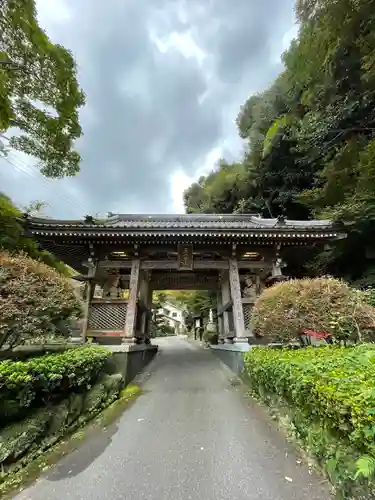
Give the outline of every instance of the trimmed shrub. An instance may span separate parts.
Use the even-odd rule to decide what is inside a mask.
[[[311,279],[292,280],[278,284],[264,291],[255,304],[252,319],[252,326],[255,333],[269,341],[288,342],[296,339],[303,330],[311,330],[330,334],[335,340],[370,341],[370,330],[375,321],[375,309],[368,304],[364,299],[363,293],[351,287],[343,281],[331,278],[319,278]]]
[[[14,417],[24,413],[26,409],[33,405],[44,404],[67,396],[72,390],[86,389],[97,379],[102,370],[105,363],[112,353],[106,348],[90,346],[86,347],[70,349],[62,353],[43,356],[31,359],[24,362],[7,360],[0,363],[0,398],[2,402],[0,409],[0,423],[10,417]]]
[[[24,255],[11,255],[5,252],[0,252],[0,347],[5,344],[13,347],[19,344],[36,342],[55,337],[63,339],[67,322],[81,315],[82,309],[80,300],[76,297],[73,287],[66,278],[42,262],[36,261]]]
[[[245,354],[245,370],[253,390],[266,403],[281,408],[286,404],[293,428],[308,450],[325,469],[333,482],[348,494],[360,485],[365,488],[374,487],[371,476],[375,474],[375,448],[374,444],[375,424],[375,393],[374,389],[375,369],[375,346],[371,344],[363,344],[358,346],[346,348],[336,346],[312,347],[296,350],[288,349],[254,348]],[[363,465],[366,461],[368,465],[367,470]]]

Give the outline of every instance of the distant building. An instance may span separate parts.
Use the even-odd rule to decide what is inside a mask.
[[[185,333],[186,327],[185,323],[186,311],[184,308],[177,305],[169,302],[165,302],[162,306],[157,312],[164,317],[166,323],[172,328],[174,328],[176,334],[181,334]]]

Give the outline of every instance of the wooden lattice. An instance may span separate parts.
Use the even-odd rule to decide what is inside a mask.
[[[244,317],[245,329],[250,330],[251,328],[251,320],[252,314],[253,304],[243,304],[243,311]]]
[[[90,312],[88,326],[88,330],[107,330],[112,331],[119,330],[123,330],[125,325],[127,308],[127,303],[122,301],[118,303],[112,302],[102,302],[104,303],[96,302],[92,303],[90,307]]]

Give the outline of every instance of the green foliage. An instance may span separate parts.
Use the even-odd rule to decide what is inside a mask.
[[[2,402],[0,410],[0,422],[24,413],[30,406],[45,404],[49,401],[69,395],[72,390],[85,389],[98,377],[106,361],[111,355],[109,350],[99,347],[81,347],[83,348],[70,349],[62,353],[42,356],[25,361],[15,361],[7,360],[0,363],[0,395]]]
[[[80,156],[74,149],[74,143],[82,134],[78,118],[78,110],[84,103],[84,95],[77,82],[76,65],[72,54],[61,45],[53,44],[38,24],[35,0],[3,0],[0,4],[0,30],[2,34],[0,45],[0,60],[11,62],[0,66],[0,130],[5,131],[15,126],[22,132],[21,136],[11,138],[10,145],[15,148],[39,159],[41,172],[48,177],[61,177],[67,175],[74,175],[79,172]]]
[[[178,291],[174,296],[175,301],[181,306],[185,308],[188,314],[199,314],[208,315],[210,309],[215,309],[216,305],[216,297],[214,293],[209,291]]]
[[[175,335],[175,331],[174,328],[169,325],[166,320],[162,313],[155,312],[153,320],[151,327],[151,337],[154,338],[158,337],[171,336]]]
[[[375,289],[370,287],[365,290],[361,291],[362,298],[366,303],[375,308]]]
[[[237,121],[240,136],[245,140],[246,150],[242,163],[226,165],[224,161],[210,174],[188,189],[185,196],[186,211],[191,212],[259,213],[265,217],[275,217],[282,214],[290,219],[325,218],[351,222],[351,236],[346,240],[337,243],[332,251],[322,251],[316,262],[309,262],[309,270],[339,276],[354,282],[368,285],[375,284],[373,259],[368,256],[368,248],[373,254],[375,247],[375,200],[374,196],[375,130],[375,13],[372,0],[296,0],[296,9],[300,24],[299,34],[283,56],[285,69],[268,89],[249,98],[240,109]],[[300,264],[295,275],[305,271]]]
[[[233,209],[240,201],[243,195],[242,191],[243,181],[246,174],[243,165],[239,164],[229,164],[222,159],[215,170],[206,177],[201,177],[198,181],[188,188],[184,194],[184,201],[188,213],[231,213]]]
[[[74,288],[67,279],[45,264],[23,255],[11,255],[6,252],[0,252],[0,347],[6,345],[10,348],[23,343],[33,343],[47,339],[56,338],[61,340],[65,336],[64,332],[70,321],[81,315],[82,309],[81,303],[74,292]]]
[[[23,252],[33,258],[41,261],[55,269],[60,273],[66,276],[71,276],[70,270],[66,265],[59,261],[51,253],[39,249],[37,243],[30,238],[24,236],[24,227],[23,214],[12,202],[9,197],[0,192],[0,250],[4,249],[11,252]]]
[[[164,315],[159,309],[162,308],[166,301],[167,300],[168,292],[157,292],[154,296],[154,307],[151,328],[151,337],[153,338],[163,336],[170,336],[175,334],[174,328],[170,326],[166,319]]]
[[[366,478],[370,478],[375,475],[375,458],[372,456],[367,455],[363,455],[357,460],[356,465],[357,471],[355,477],[356,478],[360,477],[362,476]]]
[[[344,498],[372,498],[370,492],[374,495],[374,484],[373,479],[375,455],[374,438],[375,420],[375,392],[372,387],[375,374],[375,346],[365,344],[360,346],[348,348],[330,346],[295,350],[284,349],[254,348],[245,354],[245,369],[253,391],[270,405],[285,406],[291,418],[291,424],[297,436],[317,461],[325,470]],[[363,496],[357,496],[358,491],[368,493]]]
[[[276,119],[268,130],[265,137],[264,143],[263,156],[268,155],[272,150],[272,148],[278,138],[283,135],[286,128],[290,119],[290,118],[287,114]]]
[[[252,319],[252,326],[256,334],[272,341],[288,342],[297,339],[299,333],[306,329],[330,334],[336,342],[357,341],[369,340],[370,334],[370,327],[375,324],[375,309],[370,306],[363,293],[351,287],[343,281],[331,278],[292,280],[275,285],[265,290],[255,304]]]

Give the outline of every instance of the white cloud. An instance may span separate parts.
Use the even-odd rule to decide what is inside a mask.
[[[293,39],[297,38],[299,26],[294,19],[293,23],[290,29],[286,31],[281,40],[281,43],[278,42],[271,45],[271,60],[276,64],[281,62],[281,57],[284,52],[288,49]]]
[[[16,202],[25,204],[36,199],[49,202],[49,214],[58,217],[80,216],[98,211],[145,212],[167,210],[183,212],[183,191],[200,176],[207,175],[221,157],[230,159],[240,157],[243,144],[239,138],[234,120],[242,103],[251,93],[260,91],[270,84],[280,69],[280,55],[294,35],[293,0],[252,2],[239,0],[234,10],[229,0],[160,0],[153,2],[146,0],[111,0],[105,4],[96,0],[36,0],[40,23],[52,40],[69,48],[77,59],[79,80],[87,95],[87,103],[80,113],[84,136],[76,144],[83,158],[80,174],[74,178],[59,180],[47,180],[34,168],[31,174],[7,165],[0,167],[0,183],[3,190],[14,197]],[[268,12],[272,6],[275,18],[270,25]],[[29,157],[21,158],[29,166]]]
[[[181,54],[186,58],[192,58],[196,59],[199,65],[202,65],[207,56],[207,55],[195,41],[190,31],[187,31],[183,33],[172,32],[165,36],[159,36],[152,30],[150,30],[150,38],[161,53],[165,53],[170,50],[175,50]]]
[[[194,179],[186,174],[183,170],[176,170],[170,177],[170,194],[172,202],[171,204],[173,213],[183,213],[185,212],[183,200],[183,194],[186,189],[190,186]]]
[[[72,16],[72,12],[68,4],[65,0],[36,0],[36,5],[38,14],[38,18],[40,23],[42,27],[48,30],[52,28],[55,25],[66,23],[70,20]]]

